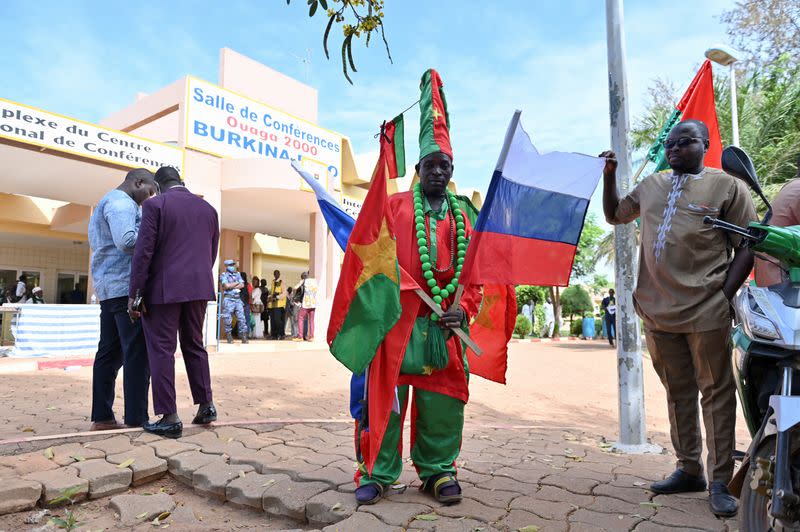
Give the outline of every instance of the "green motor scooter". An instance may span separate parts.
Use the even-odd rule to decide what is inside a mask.
[[[714,227],[740,236],[748,247],[758,256],[780,265],[784,273],[784,282],[768,287],[744,286],[733,299],[735,319],[732,360],[738,392],[752,440],[741,466],[730,486],[731,491],[740,498],[739,522],[741,531],[800,530],[800,386],[793,386],[794,374],[800,367],[800,226],[778,227],[769,225],[772,209],[759,184],[752,161],[742,149],[729,147],[723,151],[722,166],[726,172],[743,180],[767,204],[768,210],[762,222],[751,222],[746,229],[708,216],[703,222]]]

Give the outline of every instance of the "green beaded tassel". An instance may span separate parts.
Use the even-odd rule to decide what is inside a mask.
[[[428,329],[426,349],[426,360],[429,360],[431,366],[436,369],[440,370],[447,367],[449,360],[449,355],[445,339],[442,331],[436,323],[431,323]]]

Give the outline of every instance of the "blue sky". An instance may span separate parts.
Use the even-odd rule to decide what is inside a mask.
[[[353,49],[358,69],[352,87],[344,80],[337,54],[341,36],[332,36],[332,61],[325,60],[320,40],[326,20],[321,15],[309,20],[305,1],[295,0],[288,7],[283,0],[134,2],[3,0],[0,4],[0,27],[4,48],[0,58],[0,96],[93,122],[132,102],[137,92],[151,92],[189,73],[216,82],[219,48],[228,46],[319,89],[319,123],[350,136],[358,153],[374,152],[376,126],[418,99],[418,78],[427,67],[436,67],[442,75],[450,108],[457,183],[485,190],[499,151],[506,125],[515,108],[523,108],[523,122],[541,151],[560,150],[597,154],[609,145],[604,1],[600,0],[543,0],[483,2],[387,0],[385,20],[394,63],[390,65],[378,40],[365,50],[362,43]],[[733,1],[675,0],[671,2],[628,0],[625,4],[631,117],[641,114],[649,81],[656,76],[671,78],[682,92],[710,44],[726,40],[718,17]],[[412,160],[416,154],[417,111],[408,113],[407,151]],[[309,73],[299,60],[310,48],[312,61]]]

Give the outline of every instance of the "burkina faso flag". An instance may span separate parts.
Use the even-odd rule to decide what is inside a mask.
[[[383,148],[387,141],[382,139],[381,155],[375,169],[370,187],[357,220],[350,235],[343,262],[341,274],[334,298],[332,312],[327,337],[331,353],[352,372],[358,374],[362,373],[370,362],[387,334],[400,318],[402,312],[400,302],[400,269],[398,264],[393,217],[389,209],[386,182],[389,172],[386,157],[388,150]]]
[[[704,159],[704,166],[721,169],[721,161],[722,145],[716,110],[713,80],[712,66],[710,60],[706,60],[697,73],[679,102],[663,126],[651,148],[648,150],[647,159],[656,164],[656,172],[666,170],[669,166],[665,156],[663,144],[673,127],[680,121],[691,119],[699,120],[705,123],[709,131],[709,147]]]

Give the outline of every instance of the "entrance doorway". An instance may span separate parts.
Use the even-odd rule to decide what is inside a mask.
[[[59,271],[57,275],[57,299],[60,304],[86,304],[86,297],[88,286],[88,274],[80,272],[67,272]]]

